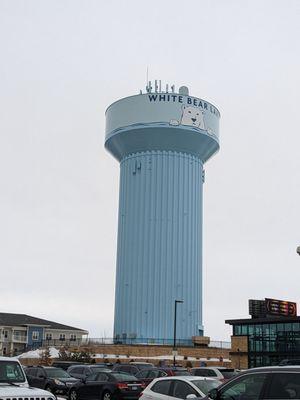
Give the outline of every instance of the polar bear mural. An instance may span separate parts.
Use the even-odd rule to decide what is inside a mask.
[[[180,122],[180,124],[185,125],[193,126],[205,130],[205,126],[204,122],[203,113],[199,108],[191,106],[184,105],[183,107],[182,105],[182,114]]]
[[[185,125],[190,126],[197,127],[203,130],[207,130],[206,129],[203,116],[203,111],[196,107],[186,105],[182,105],[182,114],[180,120],[172,120],[170,121],[170,125],[178,126],[179,125]]]

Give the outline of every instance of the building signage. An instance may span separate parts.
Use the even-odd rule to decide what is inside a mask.
[[[297,307],[296,303],[281,300],[271,299],[266,298],[265,300],[266,306],[266,310],[267,314],[273,315],[284,316],[297,316]]]

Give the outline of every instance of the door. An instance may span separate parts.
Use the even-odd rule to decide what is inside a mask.
[[[236,379],[232,382],[228,383],[224,388],[220,390],[220,400],[260,400],[266,384],[267,378],[270,374],[262,373],[254,373],[252,374],[248,374]]]

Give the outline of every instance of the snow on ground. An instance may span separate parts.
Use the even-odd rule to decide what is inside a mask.
[[[38,350],[34,350],[23,353],[22,354],[17,357],[19,358],[41,358],[43,353],[46,350],[40,349],[36,349]],[[59,356],[59,350],[54,347],[50,347],[49,350],[51,359],[52,358],[58,358]]]

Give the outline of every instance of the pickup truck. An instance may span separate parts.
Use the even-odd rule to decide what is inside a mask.
[[[51,393],[45,390],[34,388],[29,386],[26,376],[20,363],[17,359],[13,358],[5,357],[0,357],[0,399],[7,400],[17,399],[20,400],[56,400],[56,397]]]

